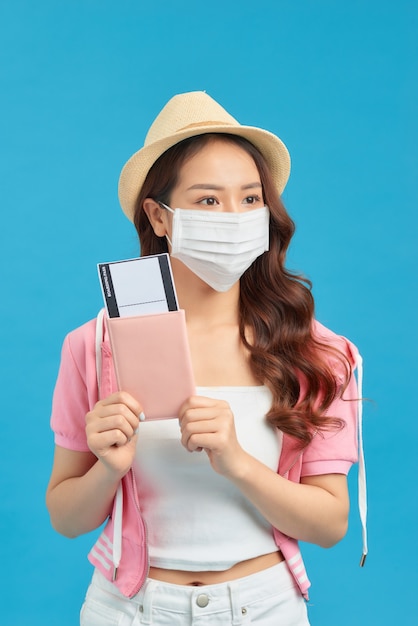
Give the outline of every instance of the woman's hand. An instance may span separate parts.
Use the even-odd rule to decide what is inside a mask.
[[[340,540],[346,531],[348,514],[348,493],[346,476],[338,474],[322,475],[302,478],[301,484],[292,482],[281,476],[245,451],[240,445],[236,436],[233,414],[227,402],[199,396],[192,396],[182,406],[179,413],[182,445],[191,452],[205,450],[214,470],[229,479],[248,499],[273,526],[285,534],[305,541],[328,547]]]
[[[98,402],[86,416],[86,430],[87,440],[90,451],[86,452],[73,451],[59,446],[55,447],[54,462],[47,493],[47,504],[53,526],[59,532],[68,537],[75,537],[95,529],[102,524],[111,512],[116,491],[121,478],[129,471],[135,455],[136,439],[135,431],[138,427],[142,406],[126,392],[117,392]]]
[[[125,392],[117,392],[96,403],[95,408],[86,415],[86,428],[87,442],[90,449],[101,462],[110,470],[121,477],[125,475],[131,467],[135,453],[138,426],[142,409],[141,405],[129,394]]]
[[[179,420],[181,431],[181,441],[184,447],[191,452],[204,450],[207,454],[214,470],[218,473],[230,478],[237,472],[246,453],[239,444],[236,434],[233,414],[228,403],[224,401],[200,396],[191,396],[182,406],[179,413]]]

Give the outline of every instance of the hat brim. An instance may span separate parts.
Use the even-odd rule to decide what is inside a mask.
[[[281,195],[289,178],[290,170],[290,155],[285,145],[277,136],[270,132],[256,127],[224,124],[216,125],[196,126],[181,131],[144,147],[132,155],[123,168],[120,175],[118,189],[119,199],[122,209],[131,222],[134,218],[135,204],[140,190],[151,167],[164,152],[184,139],[203,134],[214,133],[224,133],[243,137],[249,141],[259,150],[266,160],[270,170],[279,195]]]

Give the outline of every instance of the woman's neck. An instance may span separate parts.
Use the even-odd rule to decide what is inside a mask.
[[[185,309],[188,324],[197,326],[201,325],[208,329],[208,327],[222,325],[237,325],[239,317],[239,282],[226,292],[218,292],[214,290],[194,274],[182,263],[172,258],[172,269],[180,308]]]
[[[249,354],[241,339],[239,325],[239,303],[240,287],[239,282],[226,292],[215,291],[174,258],[172,268],[180,306],[186,313],[187,330],[193,366],[195,381],[198,386],[252,386],[261,384],[252,371],[249,361]]]

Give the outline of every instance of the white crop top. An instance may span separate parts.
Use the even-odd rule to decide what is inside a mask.
[[[190,571],[225,570],[238,562],[277,550],[270,525],[257,510],[231,482],[213,470],[205,452],[189,452],[181,445],[178,419],[145,422],[140,425],[136,456],[133,467],[137,483],[142,514],[147,526],[150,564],[157,567]],[[277,471],[281,447],[281,433],[267,423],[265,416],[271,405],[271,392],[264,386],[246,387],[199,387],[196,394],[227,401],[232,409],[238,441],[245,450],[273,470]]]

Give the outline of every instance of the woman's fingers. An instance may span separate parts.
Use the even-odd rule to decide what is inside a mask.
[[[139,418],[132,411],[122,404],[117,404],[100,407],[97,407],[91,412],[87,414],[86,421],[87,424],[94,423],[96,428],[101,432],[110,428],[119,428],[123,429],[128,427],[134,429],[138,426]]]
[[[196,441],[201,441],[201,434],[212,434],[217,432],[216,420],[211,419],[209,420],[200,420],[187,423],[183,423],[183,427],[181,429],[181,444],[191,451],[204,447]]]
[[[210,398],[194,396],[187,401],[181,409],[179,418],[181,431],[181,440],[183,445],[191,451],[208,447],[209,444],[218,448],[223,448],[230,442],[231,438],[235,438],[234,418],[231,410],[229,404],[224,401],[214,400]]]
[[[127,392],[120,391],[115,393],[100,401],[99,401],[98,405],[102,406],[105,411],[108,406],[116,406],[123,407],[123,411],[125,407],[138,419],[142,413],[142,407],[140,403]]]
[[[112,429],[99,433],[93,433],[88,439],[88,441],[90,448],[98,457],[102,457],[106,456],[112,447],[121,447],[128,443],[132,438],[132,436],[128,436],[119,429]]]
[[[122,447],[129,443],[137,433],[138,426],[140,419],[143,415],[141,405],[129,394],[122,392],[117,392],[98,402],[96,404],[93,410],[87,413],[86,418],[86,431],[88,444],[93,453],[99,458],[108,457],[109,453],[112,449]],[[134,455],[134,450],[132,450],[130,456]]]
[[[185,402],[181,409],[179,418],[181,431],[181,440],[184,447],[191,452],[204,450],[208,456],[210,463],[216,472],[228,477],[236,475],[239,470],[242,461],[246,454],[240,445],[236,435],[234,418],[231,408],[227,402],[204,397],[193,396]]]
[[[87,423],[86,430],[88,434],[93,433],[102,434],[109,431],[117,430],[123,434],[128,438],[133,436],[138,424],[138,419],[133,416],[126,417],[118,412],[104,417],[98,418],[91,423]]]

